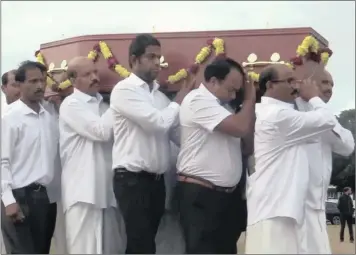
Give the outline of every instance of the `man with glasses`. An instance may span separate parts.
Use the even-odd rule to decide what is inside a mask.
[[[305,207],[305,200],[307,191],[309,171],[305,144],[312,139],[324,132],[331,131],[335,126],[337,122],[331,111],[327,109],[326,105],[319,97],[319,90],[315,82],[309,79],[302,82],[296,80],[294,71],[284,64],[267,66],[260,74],[259,87],[264,94],[260,106],[256,110],[255,137],[254,143],[255,171],[248,179],[249,186],[247,190],[248,220],[246,246],[246,254],[288,254],[292,253],[296,254],[300,252],[299,227],[304,221]],[[309,112],[300,112],[295,110],[294,101],[297,93],[312,106],[313,110]]]
[[[343,127],[336,121],[336,126],[331,130],[322,134],[315,139],[314,143],[308,144],[306,148],[309,164],[309,181],[306,202],[306,211],[305,224],[303,227],[303,243],[306,254],[331,254],[331,250],[326,225],[325,202],[327,198],[327,190],[330,183],[332,168],[332,152],[344,156],[348,156],[353,152],[355,144],[354,139],[351,132]],[[313,80],[316,81],[319,88],[319,97],[327,104],[331,97],[334,84],[332,77],[320,64],[314,63],[315,67],[309,68],[304,72],[307,73],[311,70]],[[308,111],[312,110],[311,105],[300,98],[297,98],[296,102],[300,111]],[[349,240],[353,241],[353,237]]]

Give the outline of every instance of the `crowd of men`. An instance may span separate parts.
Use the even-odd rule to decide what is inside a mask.
[[[112,253],[143,254],[164,253],[158,249],[159,242],[167,242],[175,233],[157,234],[168,209],[176,213],[178,223],[175,227],[181,229],[183,243],[178,245],[182,249],[171,253],[237,254],[236,244],[241,232],[246,230],[246,254],[293,254],[310,253],[331,254],[326,226],[325,202],[332,169],[332,152],[347,156],[353,152],[355,143],[351,132],[343,128],[326,105],[332,95],[333,79],[321,64],[305,69],[302,75],[282,63],[266,67],[260,74],[259,89],[263,95],[260,103],[256,103],[256,87],[248,79],[241,65],[230,58],[218,59],[207,65],[204,71],[204,80],[198,87],[193,80],[187,79],[172,101],[162,93],[156,80],[160,70],[161,43],[151,35],[142,33],[133,40],[129,48],[129,62],[132,73],[113,88],[109,106],[99,93],[100,80],[96,63],[85,57],[76,57],[69,62],[67,73],[75,91],[65,98],[58,107],[44,99],[47,70],[41,63],[29,61],[23,62],[18,69],[3,74],[2,85],[9,107],[2,117],[1,190],[2,205],[1,228],[7,253],[49,253],[57,216],[64,214],[66,251],[71,254],[93,254]],[[242,90],[243,104],[236,106],[230,104]],[[247,157],[254,156],[254,171],[248,171]]]

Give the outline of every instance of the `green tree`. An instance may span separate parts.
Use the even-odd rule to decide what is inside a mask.
[[[352,187],[353,190],[355,190],[355,154],[353,153],[348,157],[344,157],[333,153],[333,170],[331,180],[331,184],[338,186],[338,190],[342,190],[343,187],[348,186]],[[350,109],[341,112],[337,118],[340,124],[345,128],[351,131],[353,136],[355,140],[356,134],[356,122],[355,113],[356,113],[355,109]]]

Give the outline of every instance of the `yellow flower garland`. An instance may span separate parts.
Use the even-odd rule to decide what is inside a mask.
[[[297,56],[305,56],[307,53],[312,52],[317,53],[319,48],[319,42],[312,36],[307,36],[298,47],[296,52],[297,54]]]
[[[328,52],[325,52],[321,53],[320,57],[323,64],[326,66],[328,62],[330,56]]]
[[[198,65],[202,64],[210,55],[212,51],[212,46],[215,50],[215,54],[217,55],[225,53],[224,52],[224,43],[223,39],[218,38],[214,38],[212,45],[209,45],[202,48],[196,56],[195,59],[195,64]],[[168,77],[168,82],[172,84],[182,80],[188,77],[188,71],[185,69],[180,69],[177,73]]]
[[[215,55],[224,54],[224,43],[223,39],[218,38],[214,38],[214,39],[211,45],[206,46],[202,48],[195,58],[195,64],[198,65],[202,64],[210,55],[213,47],[215,50]],[[188,77],[188,71],[185,69],[180,69],[177,73],[168,77],[168,82],[173,84],[179,81]],[[114,56],[113,55],[109,47],[106,42],[100,41],[99,43],[100,51],[106,60]],[[121,76],[119,77],[125,78],[129,76],[130,72],[126,68],[119,64],[115,64],[114,70]],[[58,88],[62,90],[66,89],[72,85],[69,79],[67,79],[59,84]],[[96,50],[92,50],[88,53],[88,57],[94,61],[98,58],[98,53]],[[37,61],[44,64],[44,57],[40,51],[36,56],[37,57]],[[52,79],[52,83],[54,82]]]
[[[36,55],[37,62],[41,63],[42,65],[46,66],[44,58],[42,53],[40,52],[39,51]],[[48,75],[47,74],[46,81],[47,86],[51,87],[55,82],[52,77],[51,77]]]

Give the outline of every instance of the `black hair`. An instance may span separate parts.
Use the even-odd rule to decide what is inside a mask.
[[[20,82],[24,82],[26,79],[26,71],[32,69],[39,69],[42,73],[46,73],[47,71],[47,67],[42,64],[38,62],[32,61],[26,61],[22,62],[16,72],[15,77],[15,81]]]
[[[262,70],[259,77],[259,81],[258,81],[260,93],[264,94],[266,92],[267,86],[267,82],[275,80],[279,79],[278,78],[278,73],[275,68],[275,67],[271,65]]]
[[[217,78],[220,81],[224,80],[226,77],[230,72],[231,68],[235,68],[236,69],[241,73],[243,77],[243,81],[245,81],[246,77],[245,78],[245,73],[241,65],[237,62],[230,58],[224,58],[226,59],[222,59],[214,60],[213,62],[206,66],[204,73],[204,80],[208,82],[213,77]]]
[[[72,69],[74,70],[71,69],[68,69],[67,72],[67,78],[70,79],[74,79],[77,77],[77,73],[76,70]]]
[[[130,60],[130,57],[134,55],[134,56],[138,57],[142,56],[145,52],[147,47],[150,46],[161,46],[159,40],[150,34],[139,34],[141,35],[137,35],[132,41],[129,47],[129,64],[130,68],[132,68],[132,64]]]
[[[11,70],[9,71],[4,73],[1,78],[2,80],[2,84],[3,86],[7,86],[9,81],[9,74],[14,73],[12,74],[16,75],[16,69]]]

